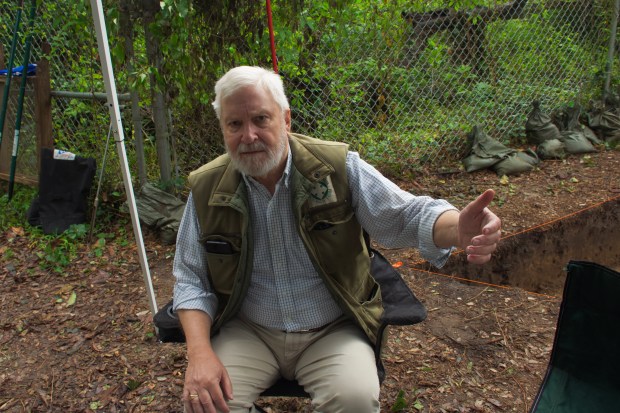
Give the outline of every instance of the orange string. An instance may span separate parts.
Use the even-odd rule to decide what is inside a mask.
[[[590,206],[566,215],[526,229],[522,231],[504,236],[500,239],[503,240],[518,235],[564,220],[600,206],[608,202],[611,202],[620,199],[620,195],[619,195]],[[420,260],[420,261],[413,263],[410,267],[417,271],[418,271],[466,282],[507,289],[513,289],[512,287],[499,285],[450,275],[414,268],[426,262],[426,260]],[[527,293],[549,298],[557,298],[557,296],[548,295],[524,290]],[[450,254],[453,255],[458,255],[464,251],[461,249],[457,249]]]
[[[479,284],[492,287],[505,289],[510,290],[514,289],[513,287],[484,282],[482,281],[474,280],[461,277],[454,276],[431,271],[414,268],[414,271],[426,273],[434,275],[442,276],[448,278],[471,283]],[[528,291],[523,289],[526,293],[543,297],[548,298],[555,299],[559,297],[550,295]]]

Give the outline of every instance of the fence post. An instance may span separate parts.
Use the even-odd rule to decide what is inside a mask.
[[[41,148],[53,148],[54,145],[52,131],[51,98],[50,71],[50,66],[47,57],[51,51],[51,47],[49,43],[45,42],[41,44],[42,58],[37,63],[37,75],[34,79],[35,84],[34,87],[35,113],[37,144],[37,152],[40,160]]]
[[[610,92],[611,76],[613,65],[615,47],[615,43],[617,31],[618,15],[620,12],[620,0],[614,0],[614,9],[612,18],[611,22],[610,35],[608,50],[608,55],[606,67],[606,75],[603,93],[603,97],[605,98],[609,96]]]

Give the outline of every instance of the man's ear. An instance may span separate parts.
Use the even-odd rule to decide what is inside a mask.
[[[290,109],[287,109],[284,113],[284,119],[286,127],[286,131],[289,132],[291,131],[291,113]]]

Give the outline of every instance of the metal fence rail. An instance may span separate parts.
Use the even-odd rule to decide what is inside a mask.
[[[541,100],[543,109],[549,111],[577,102],[587,105],[589,100],[600,96],[606,73],[612,4],[606,0],[547,0],[481,1],[479,7],[457,10],[429,6],[435,2],[376,1],[354,1],[354,6],[338,10],[337,21],[322,20],[311,44],[296,45],[282,40],[289,22],[275,11],[274,22],[280,67],[292,105],[294,131],[322,138],[346,141],[382,170],[394,174],[416,168],[427,162],[438,164],[457,161],[464,155],[466,136],[475,124],[481,125],[487,133],[511,146],[525,143],[524,124],[533,100]],[[78,50],[63,50],[64,36],[70,35],[58,20],[37,21],[32,60],[42,59],[40,44],[45,40],[51,44],[50,62],[53,90],[89,93],[103,92],[92,27],[83,24],[74,35],[81,40]],[[55,143],[65,149],[86,156],[102,157],[109,119],[101,102],[57,94],[52,98]],[[182,178],[191,170],[210,159],[223,148],[205,145],[205,136],[220,136],[213,113],[203,113],[196,117],[172,114],[171,136],[176,175]],[[13,0],[0,0],[0,42],[7,53],[16,6]],[[69,15],[84,13],[84,3],[66,0],[41,3],[40,9]],[[158,170],[148,115],[145,111],[146,150],[149,179],[157,180]],[[88,77],[76,76],[77,56],[92,56]],[[120,186],[120,173],[113,166],[119,162],[113,158],[106,173],[108,186]],[[310,64],[300,73],[287,57],[305,53]],[[129,158],[132,162],[131,115],[126,108],[124,115]],[[21,160],[18,170],[23,172],[37,164]],[[116,84],[126,92],[128,87],[124,76]],[[195,85],[211,91],[213,85]],[[611,69],[617,74],[615,59]],[[18,47],[18,57],[24,48]]]

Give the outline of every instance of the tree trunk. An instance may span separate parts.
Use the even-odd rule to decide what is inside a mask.
[[[476,73],[481,74],[485,71],[481,64],[483,60],[478,57],[485,54],[485,31],[487,24],[497,19],[506,20],[521,17],[523,10],[527,4],[527,0],[515,0],[504,5],[493,7],[476,7],[472,10],[462,10],[457,12],[451,9],[445,9],[435,10],[423,13],[411,12],[403,12],[402,17],[413,26],[415,42],[414,50],[410,50],[410,55],[417,57],[426,47],[428,39],[435,33],[446,30],[453,30],[460,34],[454,37],[454,46],[453,57],[462,63],[470,65]]]
[[[171,179],[171,159],[169,139],[169,134],[167,118],[167,110],[163,85],[158,85],[156,73],[162,74],[162,56],[160,48],[159,40],[150,28],[155,22],[155,18],[160,9],[160,4],[159,0],[143,0],[143,23],[145,31],[146,52],[149,64],[153,69],[149,75],[152,103],[151,103],[155,128],[156,145],[160,172],[160,178],[162,182],[169,183]]]
[[[142,125],[142,119],[140,113],[139,100],[138,93],[135,88],[131,86],[131,82],[129,82],[131,101],[131,109],[134,134],[134,139],[139,182],[141,187],[147,182]],[[134,75],[134,69],[133,62],[135,58],[133,43],[133,28],[130,22],[130,17],[131,13],[130,6],[127,2],[119,2],[119,15],[120,35],[124,40],[126,64],[126,69],[129,79],[133,79]]]

